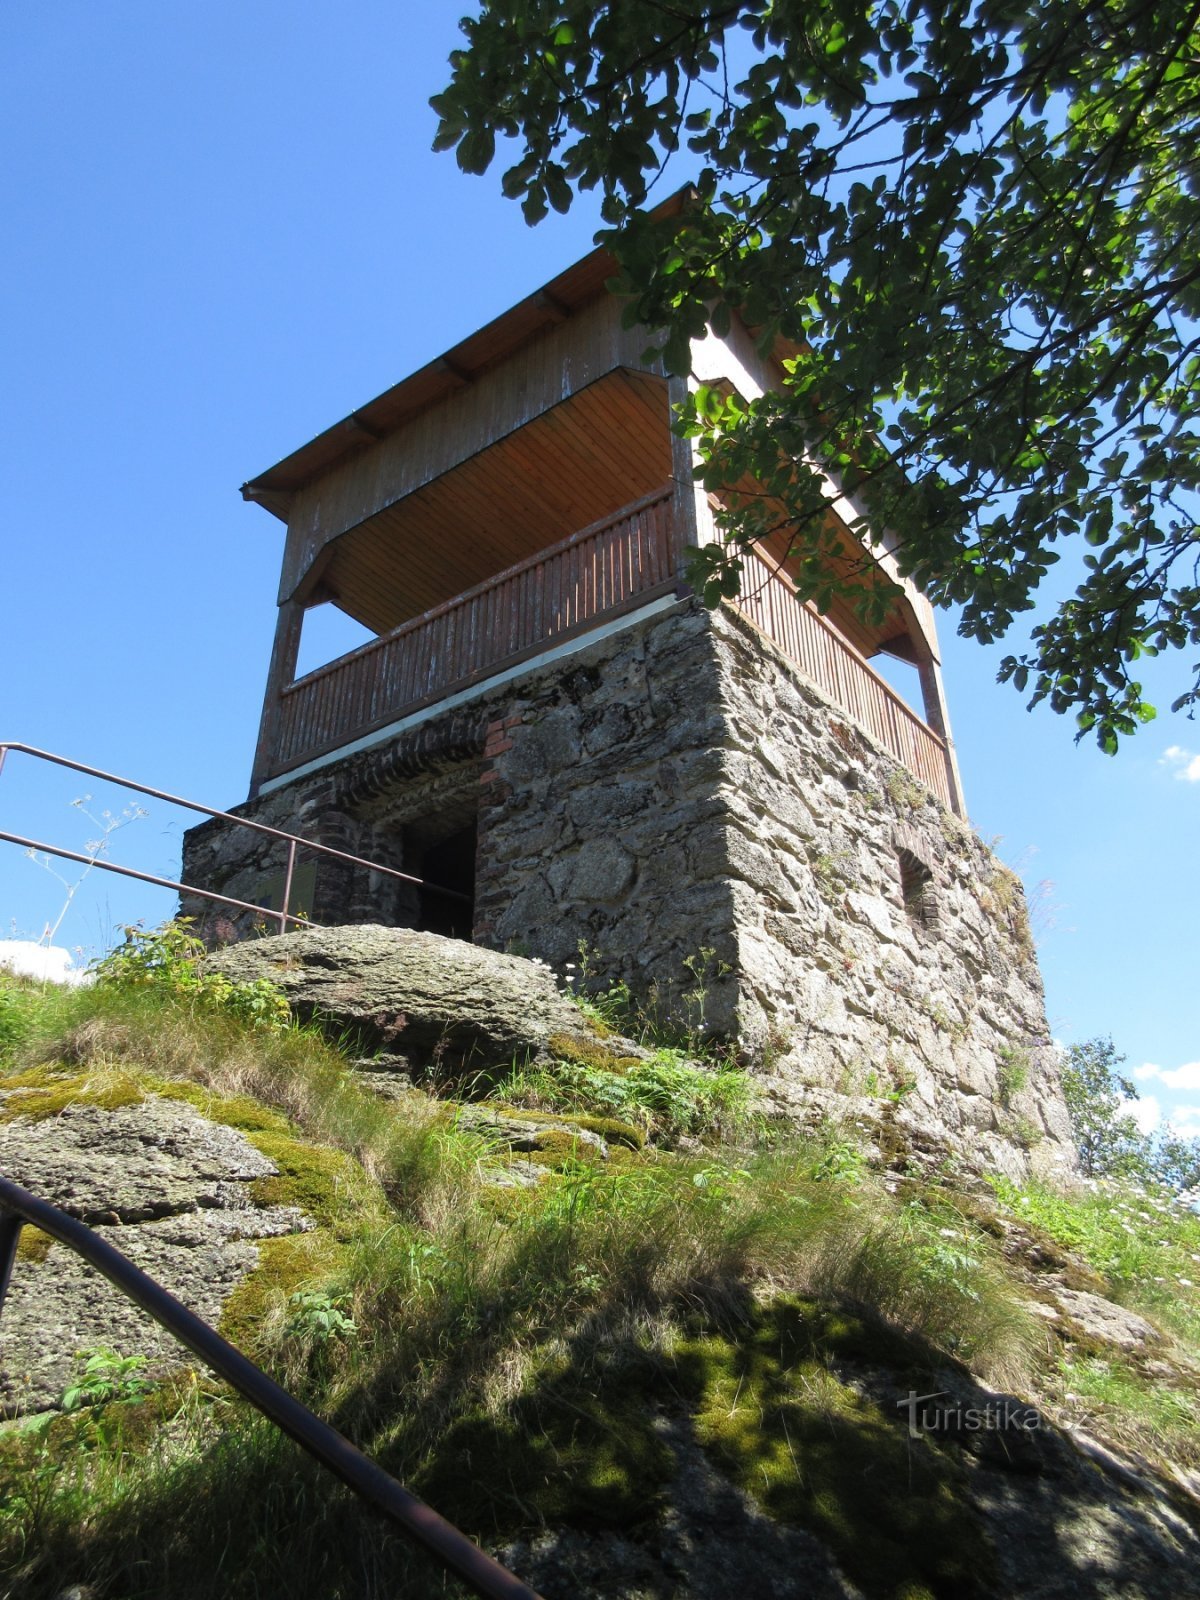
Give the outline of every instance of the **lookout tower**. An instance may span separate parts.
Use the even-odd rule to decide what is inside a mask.
[[[690,382],[723,383],[748,399],[781,382],[783,351],[763,353],[744,325],[694,344],[690,379],[641,363],[647,332],[622,327],[621,304],[604,289],[614,263],[598,249],[498,318],[244,486],[243,495],[286,525],[275,637],[246,814],[459,892],[456,908],[382,875],[328,860],[307,869],[306,908],[316,922],[371,921],[430,929],[564,964],[584,939],[608,975],[666,1006],[693,1006],[707,1025],[775,1055],[795,1049],[828,1076],[886,1056],[904,1085],[949,1078],[966,1102],[993,1095],[996,1049],[1040,1045],[1046,1024],[1019,888],[966,827],[930,606],[883,550],[874,559],[891,598],[883,620],[869,627],[845,601],[823,615],[797,597],[786,537],[747,557],[740,599],[706,612],[686,586],[684,551],[717,537],[710,498],[696,481],[691,444],[672,435],[670,413]],[[187,835],[184,877],[257,903],[269,902],[281,867],[269,850],[213,822]],[[328,602],[370,629],[371,642],[297,679],[295,672],[305,613]],[[852,504],[830,483],[827,514],[860,564]],[[904,662],[919,712],[875,667]]]
[[[776,356],[761,354],[744,326],[694,344],[690,381],[641,364],[647,331],[621,327],[621,303],[603,288],[616,264],[599,249],[499,318],[242,487],[244,496],[286,524],[277,627],[250,792],[270,791],[350,750],[379,744],[393,727],[441,702],[479,695],[492,679],[550,653],[575,654],[582,639],[683,599],[684,550],[716,539],[710,498],[695,482],[690,445],[671,436],[671,409],[692,383],[726,383],[748,399],[784,381]],[[751,557],[737,611],[957,815],[962,813],[930,606],[884,552],[875,558],[893,597],[884,621],[868,627],[845,600],[824,616],[796,600],[788,569],[804,553],[782,534]],[[294,673],[305,611],[327,601],[376,633],[376,642],[296,681]],[[915,665],[924,715],[917,715],[869,664],[883,653]],[[861,563],[863,552],[848,530],[856,510],[831,487],[828,513]]]

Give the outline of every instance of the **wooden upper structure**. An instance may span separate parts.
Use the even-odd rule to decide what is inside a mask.
[[[741,325],[693,344],[693,377],[677,378],[641,361],[647,330],[622,327],[622,303],[604,289],[615,263],[598,249],[518,305],[244,486],[242,493],[287,524],[278,620],[251,792],[431,703],[681,589],[685,548],[716,538],[709,496],[695,481],[692,446],[670,432],[671,407],[697,382],[724,382],[749,399],[782,382],[782,370]],[[884,552],[874,558],[893,598],[884,623],[868,628],[847,602],[823,617],[797,601],[786,571],[785,540],[748,559],[738,609],[954,810],[962,809],[941,684],[932,608]],[[375,641],[293,682],[304,609],[328,600],[376,634]],[[920,673],[926,718],[918,717],[866,661],[882,649],[915,663]],[[844,525],[848,547],[861,551],[848,530],[856,510],[830,487],[830,516]]]

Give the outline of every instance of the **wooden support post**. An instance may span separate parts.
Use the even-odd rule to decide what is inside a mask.
[[[698,457],[693,441],[673,434],[671,440],[674,487],[673,514],[680,554],[678,572],[680,580],[684,579],[684,551],[713,541],[715,534],[706,490],[697,480],[695,468]],[[675,408],[687,398],[692,384],[687,378],[675,376],[668,379],[668,398],[673,419]]]
[[[940,664],[931,651],[919,644],[917,661],[926,723],[944,741],[946,774],[951,806],[954,813],[965,821],[967,814],[955,748],[951,732]]]
[[[305,608],[295,598],[280,603],[249,793],[249,798],[256,796],[262,783],[269,774],[277,753],[277,740],[282,690],[293,681],[298,655]]]

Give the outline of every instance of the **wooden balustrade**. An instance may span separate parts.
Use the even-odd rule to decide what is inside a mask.
[[[678,581],[679,550],[672,512],[672,487],[667,486],[300,679],[282,690],[270,775],[276,775],[539,652],[671,590]]]
[[[678,581],[680,551],[669,486],[585,529],[293,683],[282,691],[270,775],[277,775],[631,609],[672,590]],[[752,553],[746,559],[738,610],[947,806],[952,806],[945,744],[870,666],[864,657],[825,619],[798,598],[790,580],[763,557]]]
[[[945,743],[904,701],[853,646],[810,605],[800,601],[788,576],[756,552],[744,558],[741,593],[734,603],[739,611],[776,645],[801,671],[861,725],[949,808],[953,809]]]

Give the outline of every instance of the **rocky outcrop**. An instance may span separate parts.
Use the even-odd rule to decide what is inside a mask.
[[[232,1290],[258,1266],[257,1240],[305,1230],[310,1225],[295,1206],[255,1207],[247,1191],[252,1180],[274,1175],[277,1169],[237,1130],[217,1124],[177,1101],[152,1098],[114,1109],[79,1101],[40,1121],[17,1117],[0,1124],[0,1171],[89,1225],[196,1314],[215,1325]],[[22,1255],[4,1307],[0,1356],[0,1411],[9,1415],[54,1407],[75,1370],[77,1353],[103,1346],[147,1357],[146,1374],[154,1376],[181,1364],[183,1353],[176,1341],[71,1251],[26,1228]],[[18,1092],[7,1095],[7,1111],[20,1104]]]
[[[210,955],[205,967],[238,982],[267,978],[281,988],[297,1015],[320,1018],[334,1033],[354,1033],[367,1046],[386,1046],[391,1061],[401,1054],[415,1067],[435,1066],[449,1072],[495,1068],[545,1051],[552,1034],[586,1035],[580,1011],[560,990],[547,966],[433,934],[373,925],[307,929],[284,936],[238,943]]]

